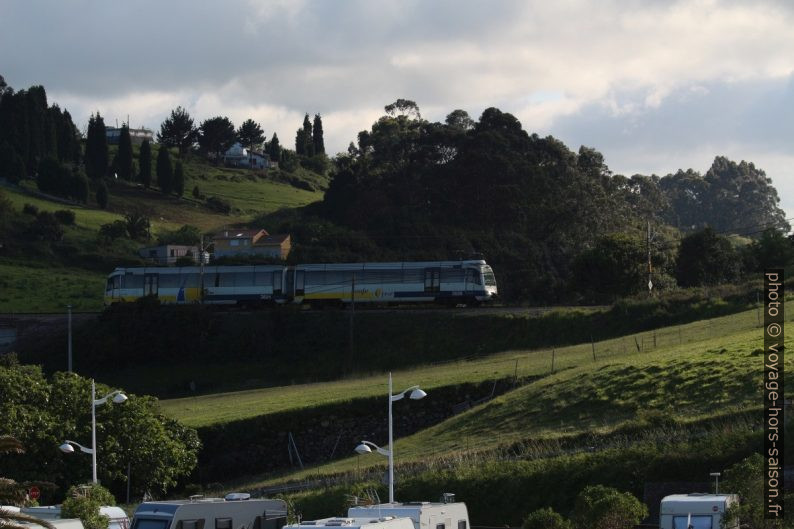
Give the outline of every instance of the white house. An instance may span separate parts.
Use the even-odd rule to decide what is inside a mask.
[[[228,166],[235,167],[259,169],[265,169],[273,166],[268,154],[246,149],[238,142],[224,153],[223,160],[224,164]]]

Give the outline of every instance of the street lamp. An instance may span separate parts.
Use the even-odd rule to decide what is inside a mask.
[[[388,415],[389,437],[389,449],[387,450],[379,447],[373,443],[367,441],[363,441],[356,447],[355,451],[360,454],[371,453],[373,447],[380,454],[389,457],[389,503],[394,503],[394,480],[393,435],[392,403],[403,399],[407,395],[412,400],[418,400],[424,398],[427,394],[417,386],[412,386],[397,394],[392,394],[392,375],[390,371],[389,375],[388,396]]]
[[[129,398],[120,390],[116,390],[97,400],[95,396],[95,383],[92,378],[91,400],[92,422],[92,448],[85,447],[76,442],[67,440],[59,447],[62,452],[67,453],[73,453],[76,445],[83,453],[92,454],[92,481],[94,484],[98,483],[97,474],[97,454],[96,431],[96,407],[105,403],[112,398],[112,402],[119,404],[123,403]]]
[[[711,474],[710,472],[710,477],[714,477],[715,479],[715,495],[720,493],[719,492],[719,478],[721,474],[720,472],[712,472]]]

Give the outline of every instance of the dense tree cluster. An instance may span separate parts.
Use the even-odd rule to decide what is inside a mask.
[[[96,115],[92,114],[89,120],[85,145],[85,165],[87,176],[93,180],[97,180],[106,176],[109,164],[109,157],[106,130],[104,120],[97,111]]]
[[[80,159],[80,135],[68,111],[63,111],[56,105],[48,106],[45,89],[41,86],[33,86],[28,89],[16,92],[3,81],[0,85],[0,176],[16,182],[21,178],[34,173],[43,159],[49,157],[56,159],[62,163],[77,164]]]
[[[676,257],[680,245],[689,256],[683,237],[710,224],[718,231],[740,232],[743,227],[760,232],[763,227],[788,228],[775,190],[763,172],[746,162],[736,163],[718,156],[704,178],[691,171],[662,177],[638,175],[630,177],[612,174],[601,153],[585,146],[573,153],[558,139],[527,134],[514,116],[489,107],[476,122],[463,110],[453,110],[443,123],[426,121],[414,101],[400,99],[384,108],[386,113],[334,160],[331,184],[319,212],[324,218],[351,231],[361,242],[347,243],[361,259],[430,259],[484,255],[496,269],[502,295],[509,298],[550,302],[565,300],[607,301],[646,290],[650,272],[655,288],[735,279],[744,271],[756,269],[748,252],[722,252],[718,258],[738,258],[731,268],[710,279],[702,275],[691,281],[685,259]],[[311,127],[307,115],[296,135],[296,153],[309,152],[305,138]],[[295,251],[314,257],[334,259],[332,253],[297,247]],[[647,237],[651,225],[654,237]],[[650,271],[647,255],[651,251]]]
[[[65,439],[86,440],[91,439],[91,413],[86,411],[91,397],[91,381],[71,373],[56,373],[49,379],[45,378],[39,366],[22,366],[7,360],[0,367],[0,415],[15,419],[0,422],[0,434],[14,435],[26,448],[24,456],[0,456],[0,465],[7,476],[21,482],[46,477],[61,488],[56,498],[45,498],[55,504],[73,482],[90,480],[91,468],[83,457],[66,457],[55,448]],[[162,492],[175,485],[179,478],[187,475],[195,467],[199,442],[195,431],[159,414],[156,399],[144,396],[129,395],[129,400],[122,405],[97,406],[97,440],[99,453],[105,454],[98,468],[100,481],[112,490],[121,490],[125,483],[128,463],[131,469],[133,495],[139,496],[147,491]],[[101,396],[111,389],[98,384],[97,391]]]

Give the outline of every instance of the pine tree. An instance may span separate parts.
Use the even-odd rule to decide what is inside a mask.
[[[247,147],[249,151],[249,157],[251,151],[253,151],[255,146],[261,145],[265,139],[264,133],[259,124],[248,118],[240,127],[237,132],[237,136],[238,140],[242,145]]]
[[[132,180],[133,175],[132,170],[133,156],[131,139],[128,124],[123,124],[121,129],[119,141],[118,156],[116,161],[117,165],[118,176],[126,181]]]
[[[194,122],[186,110],[179,105],[161,125],[161,129],[157,136],[158,143],[165,146],[178,147],[180,156],[187,153],[198,137],[198,132],[194,125]]]
[[[165,194],[170,194],[173,190],[173,172],[171,164],[169,151],[167,146],[160,144],[157,160],[157,179],[161,192]]]
[[[278,162],[281,157],[281,149],[278,137],[275,131],[271,140],[268,144],[268,148],[267,151],[269,156],[272,161]]]
[[[325,149],[324,144],[322,122],[320,114],[319,113],[314,115],[313,130],[313,142],[314,154],[325,154]]]
[[[99,184],[97,188],[96,195],[96,199],[98,206],[102,209],[107,209],[109,198],[108,189],[103,179]]]
[[[295,151],[297,155],[301,156],[306,154],[306,149],[305,132],[303,128],[301,128],[296,131],[295,147]]]
[[[151,147],[148,139],[145,139],[142,143],[140,148],[139,155],[140,174],[139,178],[142,184],[147,188],[151,187],[152,180],[151,163]]]
[[[182,160],[178,160],[175,165],[175,168],[173,178],[173,189],[177,196],[181,198],[184,194],[185,182]]]

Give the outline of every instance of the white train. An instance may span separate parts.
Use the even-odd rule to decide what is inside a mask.
[[[203,303],[210,304],[245,305],[287,304],[336,305],[350,303],[458,303],[475,304],[492,300],[497,294],[496,280],[491,267],[483,260],[454,261],[321,264],[301,264],[293,266],[264,265],[242,266],[148,267],[117,268],[108,277],[104,299],[105,305],[136,300],[145,296],[157,296],[162,303],[173,304]]]

